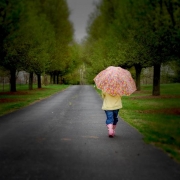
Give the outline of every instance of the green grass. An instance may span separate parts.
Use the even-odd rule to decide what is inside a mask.
[[[9,93],[8,91],[9,89],[6,85],[5,90],[5,92],[0,92],[0,105],[1,103],[0,110],[0,116],[16,110],[26,106],[30,104],[45,98],[63,90],[67,88],[69,86],[67,85],[52,85],[44,86],[40,89],[28,90],[28,86],[26,85],[17,85],[17,92],[13,93]]]
[[[171,157],[176,161],[180,163],[180,84],[179,83],[175,84],[161,84],[161,96],[152,96],[152,85],[143,85],[141,91],[135,93],[130,96],[123,96],[122,99],[123,107],[120,111],[120,117],[125,121],[138,130],[144,137],[144,141],[147,143],[153,144],[164,151]],[[96,89],[99,94],[102,92],[100,90]]]
[[[152,86],[149,85],[143,86],[141,92],[136,92],[132,95],[127,97],[122,97],[123,107],[120,112],[120,115],[124,121],[128,122],[131,125],[144,135],[145,142],[153,144],[158,147],[162,149],[166,152],[173,158],[180,163],[180,84],[162,84],[161,87],[161,96],[152,96]]]

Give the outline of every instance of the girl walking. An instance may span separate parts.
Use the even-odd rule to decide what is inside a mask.
[[[115,133],[115,129],[118,121],[118,113],[120,109],[121,108],[122,108],[121,96],[117,95],[116,96],[112,96],[109,94],[102,91],[102,93],[103,103],[102,108],[105,112],[107,118],[106,121],[106,125],[108,129],[108,133],[109,137],[114,137]]]

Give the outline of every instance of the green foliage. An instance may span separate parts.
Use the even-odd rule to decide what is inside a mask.
[[[173,77],[173,81],[176,82],[180,83],[180,61],[176,61],[172,63],[171,66],[172,68],[175,72],[175,76]]]
[[[179,29],[180,23],[180,4],[178,0],[157,0],[153,1],[147,0],[139,0],[135,1],[129,0],[115,0],[111,1],[107,0],[102,0],[98,6],[97,4],[95,11],[90,17],[88,29],[88,36],[86,45],[92,49],[90,55],[86,60],[91,66],[89,74],[96,72],[101,69],[110,65],[120,66],[125,68],[129,68],[135,65],[136,73],[136,85],[140,91],[140,79],[141,69],[144,67],[156,66],[157,71],[154,71],[154,79],[158,79],[153,84],[156,90],[158,90],[160,80],[159,79],[160,68],[161,63],[169,62],[173,60],[179,61],[180,55],[178,52],[180,39],[180,33]],[[87,49],[87,54],[90,52]]]
[[[0,26],[1,37],[0,44],[0,55],[1,59],[0,64],[6,68],[8,69],[17,68],[20,66],[20,60],[19,56],[20,56],[19,52],[17,52],[17,50],[13,48],[12,50],[11,46],[13,45],[10,43],[16,39],[18,35],[17,32],[20,28],[20,24],[19,22],[21,19],[24,12],[24,1],[18,0],[17,1],[9,0],[7,1],[1,1],[0,6],[0,13],[1,17]]]
[[[0,66],[0,77],[5,77],[9,76],[9,73],[4,67]]]
[[[51,72],[56,71],[65,73],[66,71],[67,65],[75,66],[77,64],[70,61],[72,61],[70,53],[71,53],[71,49],[69,45],[72,41],[73,33],[73,28],[71,23],[69,20],[69,11],[66,0],[54,0],[53,2],[50,0],[40,0],[36,1],[26,0],[19,0],[15,1],[11,0],[2,0],[0,3],[0,30],[1,34],[0,47],[0,65],[11,71],[12,71],[11,76],[17,70],[24,70],[30,72],[34,72],[39,75],[45,72]],[[15,78],[11,78],[14,82]],[[13,83],[15,86],[15,82]]]
[[[79,69],[74,69],[74,71],[63,76],[63,80],[64,84],[68,84],[75,85],[80,84],[80,78]]]
[[[50,72],[57,71],[65,71],[66,67],[66,65],[72,59],[69,57],[70,49],[69,45],[72,41],[73,31],[72,25],[69,20],[69,10],[67,6],[67,4],[65,0],[55,0],[52,4],[52,0],[43,0],[45,1],[41,1],[41,7],[43,12],[45,13],[48,20],[51,24],[53,26],[53,30],[55,35],[55,49],[51,48],[51,60],[50,62],[48,71]]]

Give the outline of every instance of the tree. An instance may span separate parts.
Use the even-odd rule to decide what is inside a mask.
[[[11,78],[10,76],[11,91],[14,92],[16,91],[16,70],[21,66],[20,59],[20,58],[22,54],[16,49],[20,49],[12,42],[15,41],[18,37],[18,33],[16,32],[20,29],[20,25],[19,23],[21,19],[24,12],[24,0],[19,0],[15,1],[11,0],[2,0],[0,3],[0,12],[1,16],[0,25],[0,60],[1,58],[0,65],[2,66],[9,70],[10,72]],[[14,48],[11,47],[14,46]]]
[[[160,95],[160,72],[161,64],[166,62],[171,61],[175,58],[177,50],[177,45],[179,40],[179,36],[176,41],[174,41],[175,37],[174,36],[179,30],[180,29],[175,26],[179,26],[176,24],[180,24],[179,17],[180,13],[179,8],[178,10],[179,5],[178,1],[168,0],[159,0],[161,1],[155,0],[157,1],[148,1],[147,0],[146,5],[148,5],[148,10],[145,17],[148,22],[145,26],[146,30],[147,31],[143,34],[149,37],[147,46],[149,49],[149,54],[153,63],[154,68],[153,83],[153,90],[152,94],[155,95]]]
[[[54,82],[59,83],[59,75],[61,75],[65,73],[66,69],[66,65],[69,61],[69,57],[68,57],[70,49],[69,45],[72,41],[73,33],[73,29],[72,24],[69,20],[69,15],[70,13],[67,4],[65,0],[54,0],[52,4],[52,0],[41,0],[41,7],[42,11],[46,14],[48,20],[51,24],[53,27],[55,35],[55,46],[54,50],[52,50],[50,54],[51,60],[47,71],[53,76]]]
[[[40,6],[39,2],[35,1],[37,2],[26,1],[26,12],[24,18],[21,23],[21,28],[19,34],[21,34],[20,38],[18,38],[17,43],[18,44],[25,47],[26,48],[21,48],[22,52],[26,53],[25,54],[25,57],[22,63],[23,68],[30,73],[29,84],[29,89],[32,89],[33,77],[33,73],[37,74],[38,84],[38,88],[41,88],[41,74],[46,71],[47,68],[50,61],[50,56],[51,48],[54,48],[55,44],[55,36],[52,25],[47,20],[46,15],[42,12],[40,10]],[[28,22],[27,20],[28,17]]]
[[[26,0],[18,0],[15,2],[12,0],[5,0],[0,2],[0,10],[1,14],[0,25],[1,37],[0,48],[1,60],[0,64],[11,71],[11,91],[16,91],[16,79],[15,74],[17,70],[27,70],[30,74],[30,81],[29,88],[32,89],[33,73],[36,73],[38,77],[38,87],[41,88],[41,79],[40,77],[42,73],[53,71],[59,72],[64,71],[65,65],[67,64],[69,51],[70,51],[68,46],[72,39],[73,30],[72,25],[68,19],[69,13],[66,2],[65,0],[56,0],[52,2],[51,0],[40,0],[36,1]]]
[[[98,12],[95,17],[91,22],[89,30],[89,43],[94,42],[90,40],[93,37],[98,37],[97,40],[103,48],[99,49],[104,51],[107,47],[108,52],[103,53],[105,56],[105,60],[109,62],[109,58],[119,61],[118,65],[127,68],[135,66],[136,72],[136,84],[138,89],[140,90],[140,75],[143,67],[154,66],[153,95],[160,95],[160,70],[161,64],[179,57],[178,49],[179,47],[179,38],[180,12],[179,8],[180,4],[178,0],[156,0],[152,1],[148,0],[139,0],[135,1],[129,0],[114,1],[102,0],[100,4],[96,9]],[[115,62],[111,60],[112,63]],[[94,30],[97,29],[97,32]]]

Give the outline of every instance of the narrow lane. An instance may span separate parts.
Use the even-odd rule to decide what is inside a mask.
[[[124,180],[173,180],[180,180],[180,166],[161,151],[150,145],[143,143],[141,135],[133,128],[120,119],[116,132],[116,136],[112,138],[107,137],[107,130],[105,126],[105,114],[101,109],[102,101],[99,95],[97,94],[92,86],[85,85],[83,86],[72,86],[64,91],[53,96],[10,114],[0,117],[0,180],[53,180]]]

